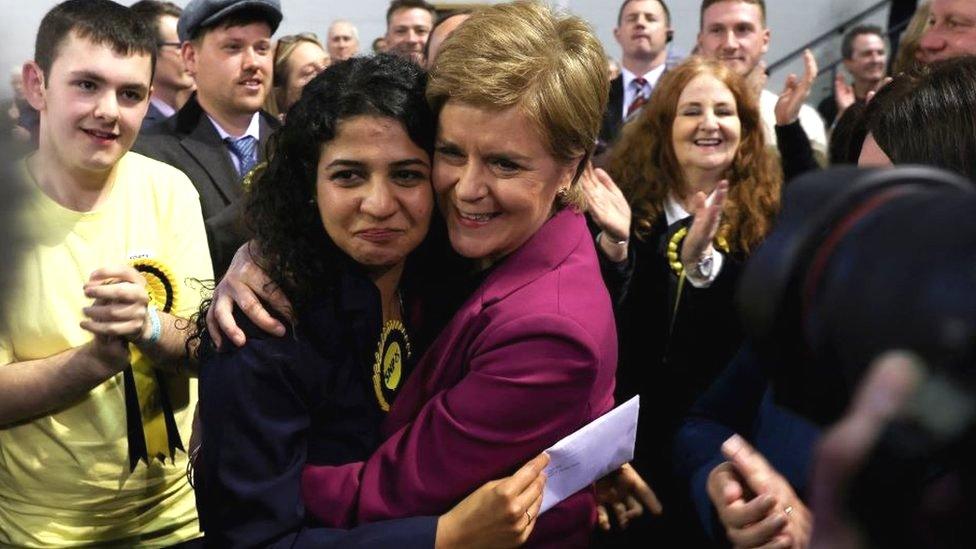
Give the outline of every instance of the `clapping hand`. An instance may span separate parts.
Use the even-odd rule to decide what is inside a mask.
[[[776,124],[781,126],[788,125],[798,120],[801,109],[810,92],[812,85],[818,74],[818,68],[816,60],[811,51],[808,49],[803,52],[804,66],[804,72],[802,78],[798,77],[794,74],[789,75],[774,109]]]
[[[721,221],[722,211],[728,195],[729,184],[727,180],[722,180],[717,186],[714,192],[714,197],[711,204],[706,205],[706,195],[702,191],[693,196],[692,212],[694,219],[681,248],[681,259],[686,271],[696,265],[701,258],[708,255],[712,252],[712,243],[717,233]]]
[[[628,240],[630,232],[631,220],[631,210],[627,200],[607,172],[599,168],[594,168],[590,163],[581,178],[581,185],[583,189],[588,211],[594,221],[600,228],[606,238],[601,240],[601,249],[608,258],[615,262],[623,261],[627,256],[627,249],[625,245],[614,247],[614,243]]]

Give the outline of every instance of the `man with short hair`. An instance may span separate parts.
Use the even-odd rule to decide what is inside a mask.
[[[387,47],[384,51],[412,61],[421,66],[425,65],[424,50],[436,16],[436,9],[424,0],[392,0],[386,16],[387,28],[385,38]]]
[[[665,71],[668,54],[668,45],[673,35],[670,19],[670,12],[663,0],[625,0],[620,7],[617,26],[614,30],[614,36],[623,51],[621,75],[611,81],[608,106],[601,126],[600,140],[608,144],[616,139],[624,122],[636,113],[650,99],[652,90]]]
[[[345,20],[336,20],[329,27],[327,37],[327,47],[329,55],[333,63],[346,60],[358,54],[360,45],[358,29],[350,22]]]
[[[844,35],[841,50],[844,66],[853,79],[853,83],[849,85],[842,74],[837,75],[834,85],[834,94],[823,99],[817,108],[824,120],[832,125],[843,112],[854,102],[863,102],[869,92],[876,91],[885,80],[888,56],[883,32],[879,27],[871,25],[861,25],[853,28]]]
[[[144,133],[136,144],[135,150],[177,167],[189,176],[199,192],[215,272],[219,277],[226,269],[235,251],[246,239],[246,232],[240,220],[240,203],[244,190],[242,182],[251,169],[263,160],[264,143],[277,125],[276,119],[261,109],[272,82],[273,48],[271,38],[282,18],[279,0],[191,0],[179,19],[178,28],[184,62],[188,70],[196,79],[197,91],[174,116]]]
[[[183,106],[193,92],[195,84],[192,76],[186,71],[180,51],[181,47],[177,32],[177,25],[182,9],[174,3],[155,0],[141,0],[130,7],[133,12],[142,17],[145,23],[153,29],[157,40],[156,63],[149,109],[142,125],[143,130],[171,116]]]
[[[702,0],[700,12],[700,29],[698,39],[698,47],[700,55],[720,61],[742,76],[755,87],[767,145],[775,149],[777,143],[775,106],[780,96],[762,87],[765,81],[763,57],[768,50],[771,34],[766,25],[766,8],[764,0]],[[799,121],[819,161],[825,161],[827,157],[827,138],[823,121],[814,108],[804,104],[799,111]]]
[[[169,546],[190,542],[200,536],[193,491],[186,478],[187,449],[196,397],[196,382],[185,375],[185,319],[200,306],[201,292],[189,281],[212,279],[199,200],[190,180],[174,168],[129,151],[148,107],[156,44],[152,30],[124,6],[109,0],[70,0],[54,7],[42,20],[37,35],[34,60],[23,66],[25,96],[40,115],[38,150],[19,166],[26,198],[18,223],[30,228],[23,261],[15,272],[17,291],[0,305],[0,448],[0,546]]]
[[[929,24],[920,41],[917,56],[921,62],[926,63],[968,55],[976,55],[976,0],[932,0],[930,7]]]

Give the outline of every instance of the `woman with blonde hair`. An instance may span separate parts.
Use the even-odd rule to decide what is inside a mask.
[[[276,43],[273,71],[273,85],[265,100],[264,110],[283,121],[288,109],[298,101],[305,85],[332,63],[322,43],[314,33],[301,33],[301,34],[282,36]]]
[[[733,304],[733,295],[741,264],[770,229],[779,204],[781,170],[766,149],[757,105],[742,79],[720,63],[694,57],[666,73],[639,118],[627,126],[610,156],[607,172],[592,171],[585,184],[591,215],[601,231],[596,240],[606,263],[615,263],[617,269],[605,269],[605,273],[622,273],[622,279],[609,283],[620,290],[616,297],[620,352],[616,396],[619,401],[640,393],[641,406],[635,464],[640,474],[654,487],[668,513],[654,524],[656,539],[687,542],[695,527],[672,476],[672,439],[689,406],[707,388],[740,346],[741,332]]]
[[[468,272],[454,273],[440,264],[444,284],[464,277],[473,289],[415,367],[391,407],[383,428],[384,441],[369,459],[339,466],[305,466],[302,488],[307,511],[328,526],[345,526],[390,518],[437,513],[499,473],[508,472],[611,408],[618,346],[611,303],[600,274],[597,256],[581,210],[584,201],[580,180],[594,148],[608,94],[604,52],[592,29],[578,17],[557,14],[536,1],[493,5],[476,13],[448,38],[431,72],[426,96],[438,120],[431,181],[452,249],[467,262]],[[587,547],[596,516],[595,491],[584,488],[542,514],[515,512],[521,525],[535,524],[529,546]],[[245,250],[217,290],[211,315],[226,335],[240,345],[245,339],[228,313],[231,301],[250,302],[258,292],[279,310],[287,307],[268,291],[267,277],[257,276]],[[280,327],[251,306],[241,307],[268,332]],[[639,487],[628,468],[617,479]],[[653,499],[644,485],[638,495]],[[445,301],[442,290],[431,301]]]

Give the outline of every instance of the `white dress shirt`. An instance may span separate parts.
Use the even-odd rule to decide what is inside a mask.
[[[256,111],[253,115],[250,123],[244,134],[236,136],[230,134],[213,118],[208,114],[207,116],[220,136],[222,141],[224,141],[229,138],[235,140],[245,136],[249,136],[253,137],[260,143],[260,113]],[[231,159],[235,168],[239,174],[241,166],[240,160],[229,147],[225,147],[227,152]]]
[[[629,107],[633,102],[639,93],[643,94],[645,98],[650,98],[653,89],[665,71],[667,65],[662,63],[660,66],[641,76],[646,80],[646,84],[639,90],[633,81],[639,77],[622,66],[621,71],[624,95],[623,96],[623,105],[621,115],[621,120],[626,120]]]

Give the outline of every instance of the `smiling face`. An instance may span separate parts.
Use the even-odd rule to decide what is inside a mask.
[[[206,111],[219,117],[231,118],[253,114],[261,109],[271,83],[273,60],[273,52],[270,26],[264,22],[256,22],[241,26],[217,27],[207,31],[202,37],[184,44],[183,54],[187,69],[196,79],[199,101]]]
[[[971,0],[932,0],[928,25],[919,43],[918,59],[925,63],[968,55],[976,55],[976,3]]]
[[[700,74],[687,84],[679,97],[672,129],[672,142],[676,158],[682,170],[686,182],[693,182],[708,178],[716,181],[732,164],[739,146],[741,137],[741,124],[738,114],[735,96],[723,82],[708,74]]]
[[[29,101],[40,113],[40,150],[49,161],[56,162],[67,172],[79,174],[106,174],[131,147],[148,108],[148,97],[152,69],[150,54],[121,55],[107,45],[97,44],[70,33],[57,49],[56,56],[47,75],[42,76],[36,64],[30,64],[25,69]]]
[[[410,139],[402,124],[393,119],[373,116],[357,116],[340,122],[335,137],[323,146],[317,169],[316,200],[324,228],[334,243],[350,257],[370,271],[383,270],[401,265],[427,234],[433,201],[430,179],[430,160],[428,154]]]
[[[666,55],[667,37],[669,27],[663,7],[658,0],[634,0],[626,4],[621,14],[618,26],[614,31],[614,35],[622,50],[625,59],[634,59],[644,61],[650,61]]]
[[[757,66],[768,49],[771,32],[763,25],[762,13],[758,5],[734,0],[727,0],[710,5],[702,15],[701,28],[698,39],[700,53],[704,56],[724,63],[741,76],[749,75]]]
[[[323,49],[313,42],[301,41],[292,52],[287,61],[285,83],[285,102],[282,111],[287,111],[301,96],[302,91],[305,85],[329,66],[330,60]]]
[[[433,19],[431,13],[425,9],[419,8],[405,8],[397,10],[390,16],[386,36],[386,52],[408,59],[420,65],[424,64],[423,52],[433,25]]]
[[[886,75],[887,56],[885,44],[882,38],[875,34],[860,34],[853,39],[852,46],[851,59],[844,59],[844,65],[854,78],[858,81],[866,83],[876,83],[881,81]]]
[[[452,246],[461,256],[493,263],[521,247],[550,218],[558,189],[569,187],[575,172],[575,163],[560,162],[549,153],[543,141],[534,130],[534,125],[516,106],[500,111],[481,108],[449,100],[440,112],[433,181],[439,205],[445,218]]]

